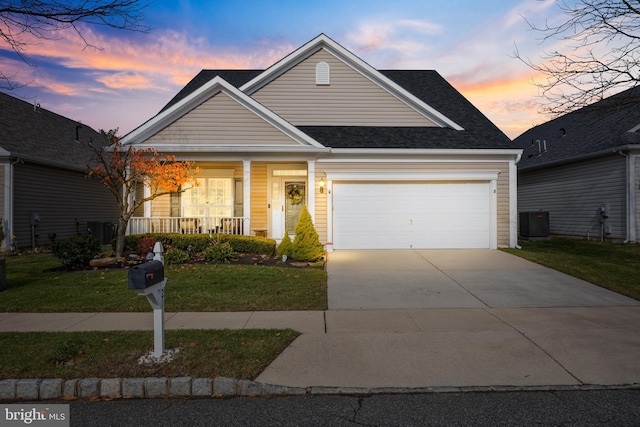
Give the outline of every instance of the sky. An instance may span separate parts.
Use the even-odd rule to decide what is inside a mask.
[[[89,47],[73,32],[60,33],[55,40],[38,42],[25,48],[28,65],[0,42],[0,70],[28,85],[5,92],[98,129],[119,129],[120,136],[126,134],[157,114],[168,101],[202,69],[264,69],[323,32],[376,69],[430,69],[438,72],[511,138],[551,118],[540,113],[543,100],[534,82],[543,78],[514,56],[516,46],[522,57],[537,62],[554,46],[541,42],[539,33],[531,30],[528,21],[540,25],[562,19],[555,0],[211,0],[155,0],[144,10],[144,23],[153,28],[147,33],[131,32],[98,27],[82,27],[84,36],[95,48]]]

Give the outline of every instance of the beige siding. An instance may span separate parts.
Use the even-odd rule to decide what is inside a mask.
[[[257,100],[295,125],[389,126],[435,126],[432,122],[386,91],[323,49],[288,71],[252,95]],[[326,61],[330,66],[330,85],[316,85],[315,75],[317,62]]]
[[[325,188],[323,193],[319,193],[319,185],[318,181],[322,178],[324,178],[324,174],[316,170],[315,177],[309,177],[309,181],[310,185],[313,185],[315,193],[315,206],[314,225],[319,236],[321,242],[326,243],[327,241],[327,197],[328,193],[327,189]],[[326,187],[326,180],[325,182],[325,187]]]
[[[267,164],[264,162],[252,162],[251,167],[251,226],[252,230],[261,229],[269,229],[267,218],[268,218],[267,209],[268,204],[267,193]]]
[[[509,163],[496,162],[492,163],[449,163],[445,162],[439,163],[390,163],[325,163],[317,164],[316,169],[317,176],[323,176],[327,172],[345,171],[354,172],[361,170],[374,170],[381,173],[386,170],[390,172],[401,170],[406,171],[413,171],[464,170],[481,170],[500,171],[497,183],[497,241],[498,247],[509,247]],[[327,232],[326,195],[317,195],[317,204],[316,213],[318,214],[316,227],[324,233],[320,236],[326,240]],[[320,205],[325,206],[320,213]]]
[[[297,144],[297,143],[229,97],[225,93],[220,92],[168,126],[144,142],[147,143],[174,143],[236,145],[264,145]]]

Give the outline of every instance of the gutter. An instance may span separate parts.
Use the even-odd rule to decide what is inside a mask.
[[[520,171],[528,171],[550,167],[574,162],[581,161],[604,156],[608,154],[613,154],[624,151],[640,150],[640,145],[636,144],[629,144],[585,154],[579,156],[561,159],[544,163],[521,168]]]

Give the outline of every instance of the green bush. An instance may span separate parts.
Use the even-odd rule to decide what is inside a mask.
[[[291,256],[294,260],[311,262],[319,260],[324,256],[324,250],[323,246],[319,240],[319,236],[315,229],[311,216],[304,205],[300,217],[295,229],[295,238],[292,247]]]
[[[202,252],[208,245],[211,239],[208,234],[190,234],[168,233],[147,233],[149,234],[131,235],[125,237],[125,251],[137,251],[139,239],[151,237],[157,241],[161,242],[164,248],[170,247],[185,250],[189,250],[193,253]],[[251,253],[269,255],[274,255],[276,251],[276,244],[275,240],[264,237],[237,235],[220,235],[216,235],[217,240],[222,236],[231,246],[236,253]],[[115,250],[115,241],[113,245]]]
[[[284,255],[288,256],[286,257],[291,257],[292,247],[292,242],[288,233],[288,231],[285,231],[285,234],[280,244],[278,245],[277,250],[277,255],[280,259]]]
[[[228,241],[221,239],[217,240],[212,238],[209,245],[202,252],[203,257],[208,261],[229,263],[235,256],[235,252]]]
[[[189,255],[187,251],[181,249],[171,248],[164,253],[165,264],[178,264],[186,262],[190,259]]]
[[[58,258],[65,268],[70,269],[81,266],[86,266],[90,260],[94,258],[100,254],[101,247],[99,241],[88,234],[71,237],[67,239],[54,241],[52,248],[53,255]]]

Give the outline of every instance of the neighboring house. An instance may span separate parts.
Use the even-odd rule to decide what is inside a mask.
[[[640,122],[640,88],[634,88],[532,128],[517,138],[514,143],[525,151],[518,165],[518,211],[523,212],[548,212],[550,234],[623,241],[636,241],[640,228]]]
[[[105,235],[104,222],[117,223],[118,211],[114,198],[98,181],[85,179],[85,173],[92,156],[88,146],[89,141],[99,141],[100,135],[91,128],[40,107],[0,92],[0,212],[5,237],[1,247],[8,248],[15,244],[19,247],[29,247],[49,244],[53,240],[88,232],[89,224],[94,228],[90,232],[99,235]]]
[[[177,155],[179,159],[194,160],[202,170],[199,187],[145,204],[143,217],[131,219],[129,233],[148,231],[212,232],[220,231],[282,238],[286,230],[292,236],[302,205],[307,205],[322,242],[328,249],[491,248],[514,246],[517,242],[516,193],[516,163],[521,153],[504,134],[435,71],[407,70],[378,71],[325,35],[320,35],[265,70],[202,70],[160,113],[124,137],[122,142]]]

